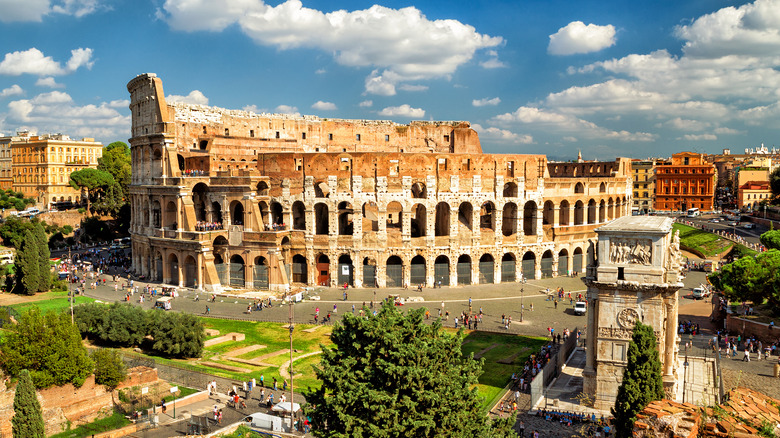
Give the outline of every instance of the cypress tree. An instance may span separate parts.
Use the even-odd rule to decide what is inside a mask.
[[[662,371],[655,335],[651,326],[638,322],[634,329],[632,337],[628,350],[627,364],[612,413],[615,419],[615,430],[617,438],[623,438],[632,437],[633,426],[636,419],[636,414],[652,401],[664,398]]]
[[[15,259],[15,284],[14,291],[21,294],[34,295],[39,289],[40,267],[39,258],[39,254],[35,238],[31,230],[26,230],[23,235],[21,243]]]
[[[38,255],[39,271],[39,277],[38,292],[45,292],[50,290],[51,286],[51,275],[50,258],[51,254],[49,249],[47,236],[42,223],[41,222],[37,222],[34,229],[35,242]]]
[[[36,396],[36,392],[28,371],[24,369],[20,375],[13,403],[14,411],[14,415],[11,420],[12,424],[12,436],[15,438],[45,438],[44,423],[41,407]]]

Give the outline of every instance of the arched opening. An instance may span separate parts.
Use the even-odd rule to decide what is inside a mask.
[[[328,208],[327,204],[323,203],[318,203],[314,205],[315,225],[315,234],[320,235],[329,235],[329,217]],[[320,284],[319,280],[316,284]]]
[[[412,238],[419,237],[423,237],[426,235],[427,221],[426,207],[422,204],[415,204],[412,208],[412,217],[410,222],[411,226],[410,234]]]
[[[514,202],[509,202],[504,205],[503,209],[502,220],[502,234],[505,236],[510,236],[516,234],[517,230],[517,206]]]
[[[464,233],[467,229],[470,233],[473,229],[473,208],[470,202],[464,202],[460,204],[458,211],[458,221],[460,225],[460,230],[459,231]]]
[[[386,224],[387,232],[390,233],[394,231],[398,233],[402,233],[402,226],[403,208],[400,202],[393,201],[387,205]]]
[[[269,268],[267,259],[261,256],[257,256],[254,261],[253,284],[254,288],[258,289],[265,290],[269,289]]]
[[[559,226],[568,226],[570,223],[570,216],[569,212],[570,206],[569,201],[563,200],[559,206]]]
[[[320,254],[317,258],[316,266],[317,272],[317,284],[321,286],[330,286],[330,264],[329,257],[324,254]]]
[[[503,197],[511,197],[513,198],[518,196],[518,187],[516,183],[512,182],[509,182],[504,184],[503,193]]]
[[[297,283],[308,284],[308,269],[307,260],[304,255],[297,254],[292,257],[291,269],[292,273],[292,279],[293,283]]]
[[[574,250],[573,254],[573,258],[572,275],[580,275],[583,271],[583,253],[582,249],[578,247]]]
[[[160,201],[154,200],[152,204],[152,226],[155,228],[160,228],[162,223],[161,208]],[[70,196],[69,199],[70,201]]]
[[[457,275],[457,283],[460,285],[467,285],[471,284],[471,256],[463,254],[459,257],[457,263],[456,269]]]
[[[418,255],[411,259],[410,266],[410,282],[412,286],[421,285],[427,285],[426,265],[426,261],[424,257],[420,255]]]
[[[206,206],[208,202],[208,192],[209,190],[207,185],[203,183],[198,183],[193,187],[192,196],[192,200],[195,213],[195,217],[196,221],[207,221],[206,210]]]
[[[435,260],[434,265],[434,277],[437,285],[442,286],[450,286],[450,262],[448,257],[443,255],[439,255]]]
[[[353,235],[354,230],[353,217],[353,210],[352,206],[349,202],[343,201],[338,204],[338,235]],[[339,285],[344,283],[339,280]]]
[[[193,288],[197,287],[197,271],[196,262],[194,256],[189,255],[185,258],[184,269],[184,284],[186,287]]]
[[[169,270],[169,284],[177,285],[178,287],[180,280],[179,271],[178,258],[175,253],[171,253],[168,258]]]
[[[166,205],[164,221],[164,227],[174,230],[178,227],[177,221],[177,214],[176,203],[170,200]]]
[[[554,224],[554,205],[552,201],[546,201],[543,205],[543,225],[550,225]]]
[[[574,191],[575,194],[580,194],[584,193],[584,184],[580,182],[576,183]]]
[[[243,204],[239,201],[232,201],[230,205],[230,209],[231,225],[244,225],[244,209]]]
[[[214,258],[214,263],[218,278],[221,285],[225,286],[229,285],[228,268],[228,264],[224,264],[224,260],[220,254],[215,253]]]
[[[584,205],[582,201],[578,200],[575,204],[574,215],[574,225],[580,225],[584,224],[584,219],[585,215],[584,210]]]
[[[494,257],[490,254],[483,254],[480,258],[478,267],[479,273],[479,284],[490,284],[494,283]]]
[[[590,199],[588,203],[587,220],[587,224],[592,224],[596,223],[596,216],[597,214],[596,207],[597,209],[595,200],[591,199]]]
[[[162,256],[158,251],[155,257],[155,280],[159,282],[163,282],[163,260]]]
[[[569,276],[568,267],[568,252],[566,249],[562,249],[559,253],[558,258],[558,276]]]
[[[342,254],[338,260],[338,287],[346,284],[350,286],[354,286],[354,280],[353,263],[351,257],[347,254]]]
[[[363,287],[378,287],[376,275],[376,261],[367,257],[363,261]]]
[[[522,268],[523,278],[526,280],[531,280],[535,279],[536,265],[536,261],[534,252],[528,251],[523,255],[522,264]]]
[[[435,236],[449,236],[450,232],[450,205],[444,202],[439,202],[436,207],[435,226]]]
[[[535,235],[537,232],[536,226],[537,212],[537,204],[533,201],[528,201],[524,207],[524,219],[523,223],[524,231],[525,235]]]
[[[260,196],[268,196],[269,194],[269,188],[268,184],[264,181],[260,181],[257,185],[257,195]]]
[[[329,197],[329,193],[330,191],[329,187],[327,183],[323,181],[324,182],[321,182],[315,183],[314,187],[315,197],[320,198],[325,198]]]
[[[553,276],[553,255],[551,250],[547,250],[542,254],[541,263],[541,272],[542,278],[549,278]]]
[[[492,202],[488,201],[483,204],[480,209],[480,228],[493,231],[495,230],[495,207]]]
[[[507,253],[502,256],[501,265],[501,282],[516,282],[516,258],[514,254],[510,253]]]
[[[599,193],[605,193],[606,191],[606,184],[603,182],[602,181],[599,187]]]
[[[417,182],[413,184],[411,188],[411,192],[412,198],[420,199],[425,198],[427,194],[426,189],[426,185],[421,182]]]
[[[364,233],[371,232],[378,232],[378,209],[376,204],[372,202],[370,203],[368,202],[363,204],[362,209],[363,231]]]
[[[295,201],[292,206],[293,226],[293,230],[305,230],[306,228],[305,207],[304,203],[300,201]]]
[[[607,212],[608,220],[612,220],[615,219],[614,208],[614,203],[613,198],[609,197],[607,203],[608,207],[607,208]]]
[[[391,256],[386,260],[386,265],[387,287],[403,287],[403,263],[401,258],[397,256]]]
[[[223,223],[222,211],[221,204],[218,202],[213,202],[212,205],[212,221],[220,225]]]
[[[241,288],[245,287],[245,275],[244,277],[245,270],[244,259],[239,255],[233,255],[230,259],[230,286],[235,287]]]
[[[598,219],[600,223],[602,223],[606,221],[606,204],[604,200],[601,200],[599,206],[599,213],[598,215],[599,219]]]
[[[271,219],[272,223],[278,226],[285,225],[283,209],[282,205],[278,202],[272,202],[270,206]]]

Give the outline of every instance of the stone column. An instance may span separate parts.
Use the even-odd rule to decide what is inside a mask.
[[[675,358],[675,350],[677,346],[676,341],[678,320],[677,307],[672,301],[677,299],[674,293],[673,295],[664,297],[664,302],[667,320],[666,324],[664,360],[664,377],[673,379]]]
[[[553,225],[552,223],[553,228],[555,228],[559,226],[560,216],[560,204],[559,204],[553,208]]]
[[[587,311],[588,319],[586,337],[587,346],[586,347],[586,364],[584,370],[585,373],[595,373],[596,340],[597,336],[596,314],[597,308],[597,299],[593,296],[587,296],[588,307]],[[588,295],[591,295],[589,291]]]
[[[571,203],[569,209],[569,216],[568,225],[570,226],[575,224],[576,222],[575,216],[576,206],[576,200],[575,203]]]

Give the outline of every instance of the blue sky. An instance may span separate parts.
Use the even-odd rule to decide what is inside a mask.
[[[727,147],[737,152],[749,147],[780,145],[777,140],[780,111],[780,0],[733,1],[719,0],[654,1],[576,0],[425,1],[368,3],[352,1],[172,0],[0,0],[0,133],[10,135],[23,128],[39,133],[60,132],[78,138],[89,135],[101,141],[128,140],[130,121],[126,83],[139,73],[153,72],[162,78],[168,99],[236,109],[318,115],[324,118],[387,119],[406,124],[411,120],[468,120],[479,133],[484,151],[498,153],[542,153],[557,159],[571,159],[581,150],[585,159],[662,156],[683,150],[716,153]]]

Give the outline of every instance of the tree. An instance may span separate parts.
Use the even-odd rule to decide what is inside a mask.
[[[114,389],[126,378],[127,374],[123,359],[117,350],[100,348],[92,353],[91,357],[95,364],[95,382],[105,386],[110,390]]]
[[[761,245],[762,244],[768,249],[780,249],[780,230],[771,229],[760,236]],[[770,225],[774,222],[770,221]]]
[[[159,354],[171,357],[178,357],[183,358],[200,356],[205,342],[205,337],[203,325],[199,318],[189,314],[153,311],[149,316],[148,324],[150,329],[149,333],[154,340],[151,348]]]
[[[758,254],[754,257],[750,256],[743,257],[730,264],[723,266],[720,271],[710,274],[709,279],[715,288],[723,292],[726,297],[741,301],[750,301],[761,304],[767,299],[775,309],[780,305],[780,275],[776,274],[780,271],[780,250],[772,249]]]
[[[97,211],[104,214],[109,214],[115,218],[117,217],[122,206],[127,205],[123,197],[121,188],[118,183],[115,182],[108,187],[102,197],[93,204],[93,208]]]
[[[12,436],[15,438],[46,438],[41,407],[36,395],[36,392],[29,373],[27,370],[22,370],[19,376],[19,382],[17,385],[13,404],[14,408],[14,415],[11,420],[12,424]]]
[[[22,218],[14,216],[8,216],[0,228],[0,236],[3,240],[3,244],[6,246],[12,246],[18,250],[19,250],[25,231],[33,229],[34,225],[32,221]]]
[[[615,405],[612,410],[617,438],[627,438],[633,436],[632,432],[637,413],[639,412],[652,401],[662,399],[664,395],[661,367],[658,350],[656,346],[656,338],[651,326],[638,322],[634,329],[632,337],[628,350],[627,365],[624,371],[622,383],[619,387]]]
[[[36,222],[34,228],[34,236],[38,259],[39,267],[38,292],[42,292],[49,291],[51,287],[51,269],[50,260],[51,254],[49,249],[47,236],[42,223],[40,222]]]
[[[35,388],[40,388],[71,383],[78,387],[83,384],[87,376],[92,373],[94,365],[81,341],[81,337],[77,327],[70,322],[70,316],[64,313],[52,312],[42,314],[36,306],[21,315],[18,324],[9,327],[10,331],[4,336],[0,345],[0,363],[10,376],[19,376],[24,369],[28,369]]]
[[[413,309],[404,315],[391,303],[385,303],[377,314],[363,318],[347,313],[332,331],[333,348],[322,347],[323,353],[319,367],[315,367],[315,372],[323,386],[306,394],[308,405],[307,413],[313,420],[315,436],[328,437],[362,436],[383,437],[412,436],[418,437],[437,436],[492,436],[486,417],[479,411],[480,399],[475,385],[481,370],[481,361],[474,361],[473,356],[463,357],[461,352],[462,330],[454,335],[444,331],[439,321],[429,325],[424,322],[424,309]]]
[[[778,199],[778,195],[780,195],[780,167],[779,167],[772,171],[769,178],[770,180],[770,187],[772,192],[774,196],[773,204]]]
[[[102,157],[98,159],[98,165],[96,169],[107,172],[112,175],[121,191],[120,199],[127,199],[128,195],[128,188],[131,178],[131,154],[128,145],[121,141],[117,141],[111,143],[104,148]]]
[[[104,190],[115,182],[113,177],[110,173],[100,170],[90,168],[86,168],[82,170],[71,172],[69,184],[73,189],[87,190],[87,212],[91,212],[91,200],[96,197],[99,192]]]
[[[20,294],[33,295],[40,290],[41,276],[39,258],[39,252],[33,231],[28,229],[24,233],[21,244],[15,258],[15,267],[16,271],[15,280],[14,292]]]

